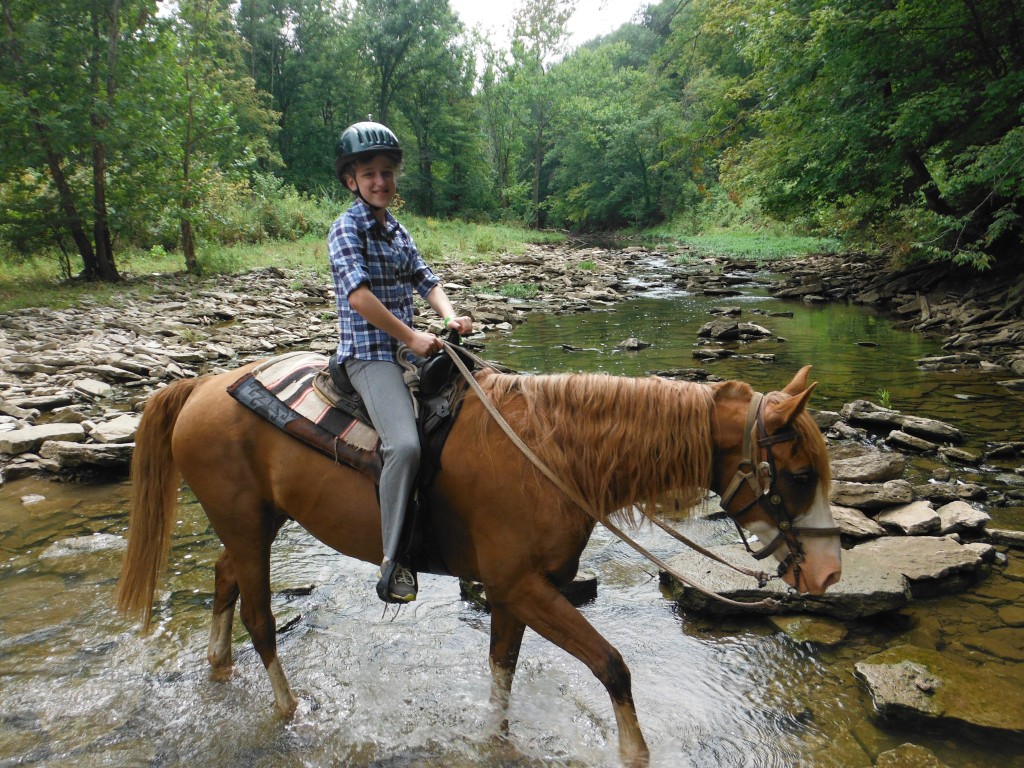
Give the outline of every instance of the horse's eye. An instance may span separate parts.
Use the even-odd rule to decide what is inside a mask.
[[[794,473],[791,476],[793,482],[798,485],[806,485],[812,481],[812,472],[808,470]]]

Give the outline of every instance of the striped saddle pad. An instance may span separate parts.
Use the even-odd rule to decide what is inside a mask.
[[[332,405],[333,385],[327,372],[327,357],[311,352],[294,352],[270,359],[244,375],[228,388],[228,392],[240,403],[283,430],[338,461],[352,466],[379,483],[381,461],[378,451],[379,439],[375,430],[352,415]]]

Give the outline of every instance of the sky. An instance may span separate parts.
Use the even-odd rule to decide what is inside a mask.
[[[575,12],[567,25],[570,32],[569,47],[574,48],[598,36],[611,32],[632,19],[637,10],[649,4],[653,0],[577,0]],[[494,43],[500,47],[505,47],[508,43],[513,11],[519,4],[518,0],[449,0],[451,7],[467,27],[480,26]]]

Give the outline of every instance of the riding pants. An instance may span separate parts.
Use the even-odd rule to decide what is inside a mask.
[[[408,502],[413,492],[420,461],[420,444],[415,414],[410,393],[403,379],[403,370],[396,362],[350,359],[345,362],[345,368],[354,387],[361,396],[372,423],[380,438],[383,466],[379,484],[384,559],[394,560],[397,554]]]

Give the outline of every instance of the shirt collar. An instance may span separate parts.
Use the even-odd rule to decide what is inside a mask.
[[[358,228],[362,231],[368,231],[374,229],[378,223],[371,208],[361,198],[356,198],[351,207]],[[394,234],[399,225],[397,220],[389,211],[385,210],[385,217],[386,225],[385,234],[389,236]]]

